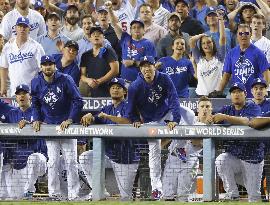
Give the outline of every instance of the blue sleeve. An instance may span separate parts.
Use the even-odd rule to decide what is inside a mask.
[[[179,123],[181,119],[180,108],[180,104],[176,89],[172,81],[168,75],[164,75],[166,76],[167,85],[168,97],[168,102],[169,108],[172,112],[173,117],[173,121]]]
[[[261,116],[261,110],[260,106],[259,106],[255,104],[251,104],[251,106],[247,106],[249,107],[245,110],[245,113],[243,117],[246,117],[251,118]]]
[[[225,57],[226,53],[226,44],[222,46],[219,47],[221,48],[217,50],[217,58],[220,60],[218,61],[224,62]]]
[[[200,51],[199,50],[197,46],[197,42],[195,48],[193,48],[191,49],[192,53],[193,56],[196,63],[198,63],[201,57]]]
[[[189,73],[191,76],[193,76],[195,72],[192,64],[190,60],[188,60],[188,67],[187,65]]]
[[[164,59],[167,57],[162,57],[164,58],[161,58],[157,61],[162,63],[160,68],[159,71],[163,73],[166,73],[165,64],[166,60]]]
[[[140,117],[138,111],[137,113],[136,104],[136,93],[135,89],[134,89],[132,84],[131,84],[128,89],[128,98],[127,113],[126,111],[128,119],[133,123],[134,122],[138,122],[140,121]]]
[[[15,108],[12,106],[0,99],[0,109],[1,107],[0,112],[0,113],[1,120],[3,115],[5,119],[10,111],[11,110]],[[5,120],[4,118],[3,120]]]
[[[231,52],[229,52],[226,56],[225,60],[224,61],[223,72],[224,72],[232,74],[232,68],[233,68],[231,64],[232,64],[231,59]]]
[[[157,56],[157,52],[156,54],[155,46],[152,42],[148,41],[148,43],[146,47],[145,54],[145,56],[153,56],[155,59]]]
[[[126,40],[131,38],[131,36],[126,32],[122,32],[121,38],[119,42],[121,46],[123,43],[125,43]]]
[[[38,94],[39,90],[38,92],[38,85],[37,87],[36,82],[35,80],[37,79],[33,79],[31,82],[31,95],[32,107],[33,121],[40,121],[42,120],[41,111],[41,104]]]
[[[78,89],[75,83],[71,77],[69,76],[65,76],[67,77],[66,82],[67,87],[69,95],[71,96],[67,96],[72,99],[72,105],[69,116],[69,119],[72,119],[74,123],[75,122],[79,119],[79,116],[83,107],[83,101]]]
[[[79,87],[79,83],[81,74],[80,71],[79,67],[77,63],[77,62],[76,60],[76,65],[74,69],[72,69],[72,71],[70,75],[73,79],[76,84],[77,87]]]
[[[267,112],[262,115],[262,117],[270,117],[270,111]]]
[[[266,57],[264,53],[260,51],[260,52],[257,53],[258,57],[257,55],[258,59],[257,58],[258,66],[258,67],[261,72],[262,73],[266,71],[269,67],[269,64]]]

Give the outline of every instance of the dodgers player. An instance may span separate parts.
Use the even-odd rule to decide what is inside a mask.
[[[2,175],[1,186],[0,192],[1,198],[14,199],[20,199],[24,197],[28,199],[33,197],[32,196],[35,191],[35,184],[38,177],[44,175],[46,172],[47,168],[46,164],[47,160],[47,148],[44,139],[38,139],[24,140],[4,140],[4,147],[3,151],[4,155],[4,164],[3,169],[1,175]],[[19,105],[19,108],[15,108],[11,110],[6,114],[2,116],[3,121],[9,123],[19,123],[19,127],[22,128],[24,127],[26,123],[31,123],[33,118],[32,113],[32,109],[30,106],[30,102],[29,87],[26,85],[19,85],[16,89],[16,100]]]
[[[49,124],[60,124],[60,129],[63,130],[67,128],[71,123],[76,122],[83,106],[83,102],[75,83],[70,76],[61,73],[56,70],[55,62],[53,56],[42,56],[41,61],[41,66],[42,72],[35,78],[31,81],[31,89],[33,113],[34,122],[33,123],[33,127],[36,131],[40,131],[41,122]],[[68,199],[71,200],[78,198],[79,186],[79,180],[77,162],[77,139],[67,139],[55,140],[46,140],[48,151],[49,160],[48,163],[48,187],[49,195],[52,199],[56,199],[60,197],[60,185],[58,171],[60,160],[60,149],[66,162],[68,186]]]
[[[220,154],[216,159],[216,163],[217,171],[223,182],[224,188],[226,192],[226,199],[234,200],[239,198],[239,194],[237,184],[244,186],[247,189],[249,202],[255,202],[260,200],[260,190],[262,174],[264,162],[264,144],[260,141],[247,142],[238,140],[234,140],[233,142],[228,142],[225,153]],[[247,125],[249,124],[249,119],[261,115],[261,110],[259,106],[250,101],[246,102],[246,92],[245,85],[241,83],[234,83],[230,89],[232,104],[230,105],[225,105],[220,112],[213,116],[213,122],[215,123],[226,122],[230,124]]]
[[[117,140],[113,139],[111,140],[105,140],[105,152],[109,159],[110,160],[106,159],[107,163],[109,162],[112,165],[120,192],[121,200],[132,200],[132,192],[134,180],[137,172],[138,165],[139,159],[139,155],[138,148],[139,140]],[[125,100],[125,95],[127,94],[127,90],[125,86],[125,81],[120,78],[113,78],[109,84],[110,88],[109,90],[112,100],[112,105],[105,106],[98,115],[94,116],[90,113],[82,117],[81,122],[85,127],[94,122],[98,124],[126,124],[131,122],[127,118],[126,112],[127,104]],[[90,166],[92,169],[92,151],[88,151],[79,156],[80,163],[83,170],[86,175],[90,185],[92,184],[91,173]]]
[[[180,107],[176,90],[169,76],[156,70],[154,65],[156,60],[151,56],[145,56],[140,59],[140,68],[141,72],[135,81],[131,83],[128,89],[128,99],[127,116],[136,128],[140,127],[142,123],[154,123],[167,125],[170,130],[171,130],[179,123],[181,118]],[[161,172],[161,140],[148,140],[149,148],[149,163],[152,191],[153,198],[158,199],[161,197],[162,193]]]
[[[172,140],[172,141],[169,147],[169,153],[168,158],[165,165],[163,176],[163,187],[164,193],[163,198],[166,200],[174,200],[175,196],[177,201],[187,202],[189,194],[192,194],[195,190],[196,178],[198,173],[199,165],[199,161],[198,157],[200,152],[202,151],[202,147],[201,140]],[[193,111],[187,108],[180,106],[181,114],[181,119],[180,124],[184,125],[186,124],[190,125],[195,124],[208,124],[212,122],[212,104],[210,99],[204,96],[199,99],[198,106],[198,115],[197,120]]]

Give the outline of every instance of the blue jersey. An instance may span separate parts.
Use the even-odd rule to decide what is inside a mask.
[[[12,106],[0,99],[0,117],[2,122],[5,121],[5,118],[8,112],[12,109],[14,109],[14,107]]]
[[[66,67],[63,67],[61,61],[63,54],[56,54],[55,56],[54,54],[55,64],[56,62],[56,67],[60,72],[71,76],[75,83],[76,83],[77,87],[79,87],[80,75],[80,68],[79,68],[77,60],[74,60],[71,64]]]
[[[160,120],[171,110],[173,117],[173,121],[179,123],[181,118],[180,110],[180,106],[176,90],[170,78],[167,74],[156,71],[154,80],[152,84],[148,84],[144,79],[143,75],[140,72],[136,80],[137,81],[132,82],[128,89],[128,108],[127,114],[129,119],[133,122],[140,121],[140,117],[139,112],[143,119],[144,123],[147,123]]]
[[[266,57],[262,51],[258,48],[252,44],[246,49],[245,53],[240,54],[241,51],[239,46],[237,46],[230,51],[225,58],[223,72],[229,73],[232,74],[232,82],[239,82],[244,83],[247,91],[247,97],[250,98],[252,97],[251,89],[251,85],[254,79],[257,78],[263,78],[263,72],[267,70],[269,67]]]
[[[230,153],[234,156],[242,160],[246,161],[250,163],[260,163],[264,158],[264,145],[262,142],[258,141],[243,141],[235,140],[231,142],[228,142],[229,146],[226,147],[226,152]],[[224,106],[220,112],[221,113],[228,115],[234,116],[238,116],[251,118],[259,116],[261,116],[261,110],[259,106],[254,103],[250,101],[249,100],[241,110],[236,110],[234,106],[235,105],[228,105]]]
[[[138,140],[107,140],[106,138],[105,143],[105,151],[107,156],[116,163],[127,164],[135,163],[139,161],[139,147],[140,141]],[[117,107],[114,107],[114,105],[109,105],[102,108],[101,112],[103,112],[110,115],[127,118],[127,113],[126,115],[127,107],[127,103],[126,101],[122,101]],[[95,116],[95,123],[100,124],[117,124],[107,119],[102,119]]]
[[[154,44],[150,41],[146,39],[142,39],[137,41],[132,39],[132,38],[128,33],[124,32],[123,33],[120,42],[120,43],[122,50],[122,59],[125,60],[132,60],[139,61],[141,57],[146,56],[151,56],[156,57],[156,53]],[[134,66],[128,67],[128,68],[123,65],[125,64],[122,64],[121,71],[121,78],[125,79],[129,81],[135,81],[139,72],[139,68]]]
[[[2,147],[4,147],[3,151],[4,161],[3,160],[4,165],[8,164],[12,164],[13,168],[18,170],[26,167],[28,158],[31,154],[36,153],[41,153],[45,156],[47,157],[47,149],[46,144],[44,139],[31,139],[27,140],[6,140],[3,142],[4,146]],[[26,110],[27,111],[22,111],[21,109],[17,108],[15,108],[9,111],[5,116],[5,121],[3,122],[10,123],[17,123],[23,119],[27,121],[31,122],[33,118],[32,112],[32,108],[31,107]]]
[[[266,99],[261,103],[257,105],[260,106],[261,110],[261,114],[263,115],[268,112],[270,111],[270,100],[268,99]]]
[[[194,74],[194,69],[192,64],[191,61],[186,58],[185,57],[178,60],[173,59],[171,56],[167,56],[169,57],[164,57],[159,60],[159,62],[162,62],[162,66],[160,70],[161,72],[166,73],[168,74],[173,82],[177,92],[179,98],[188,98],[189,96],[189,89],[188,91],[189,85],[189,81],[192,77]]]
[[[43,121],[49,124],[59,124],[68,119],[72,119],[74,123],[79,120],[79,116],[81,112],[83,105],[82,98],[75,83],[71,77],[56,71],[54,75],[53,83],[49,83],[45,80],[42,72],[36,77],[31,81],[31,90],[33,113],[33,121]]]

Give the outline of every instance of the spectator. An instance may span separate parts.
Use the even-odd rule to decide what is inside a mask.
[[[175,4],[176,6],[176,12],[179,13],[182,22],[181,23],[180,31],[187,33],[191,36],[199,34],[204,32],[204,29],[201,23],[197,20],[189,16],[189,2],[186,0],[177,0]]]
[[[81,67],[81,80],[84,84],[80,85],[82,87],[86,86],[86,91],[82,94],[83,96],[100,97],[109,97],[108,88],[108,82],[114,77],[118,75],[119,71],[119,65],[117,56],[115,52],[112,48],[103,48],[104,37],[104,33],[100,27],[92,27],[90,31],[90,40],[93,45],[93,49],[86,52],[82,55],[80,67]]]
[[[80,69],[76,60],[76,57],[78,53],[79,47],[77,42],[75,41],[70,40],[66,42],[63,49],[62,50],[62,54],[57,54],[53,56],[55,60],[56,67],[58,70],[58,71],[71,76],[77,86],[78,87],[79,87],[80,75]]]
[[[139,16],[140,20],[144,23],[145,29],[144,38],[145,38],[153,42],[155,46],[156,46],[160,39],[164,37],[167,33],[167,32],[164,28],[153,22],[153,11],[150,5],[146,4],[142,4],[139,8]]]
[[[224,188],[226,192],[226,199],[231,200],[239,199],[239,193],[237,184],[244,186],[247,190],[249,202],[256,202],[260,200],[260,190],[264,159],[264,144],[259,140],[250,142],[235,140],[232,142],[226,142],[226,148],[225,153],[220,154],[216,159],[216,163],[217,171],[222,180]],[[252,102],[246,102],[246,89],[244,84],[240,83],[234,83],[230,89],[232,105],[225,105],[217,114],[213,116],[213,123],[219,123],[223,122],[238,125],[248,125],[250,119],[261,115],[260,107]]]
[[[239,2],[239,0],[224,0],[226,11],[228,14],[235,10]]]
[[[17,20],[15,28],[17,34],[15,38],[6,43],[3,49],[1,59],[0,69],[1,75],[1,96],[7,96],[7,83],[8,75],[10,80],[10,91],[8,94],[8,96],[14,96],[16,87],[21,84],[25,84],[30,86],[31,79],[37,75],[39,71],[40,61],[41,56],[44,55],[44,51],[41,45],[29,37],[30,29],[30,23],[28,18],[20,17]]]
[[[161,66],[160,71],[169,75],[176,89],[179,98],[188,98],[189,96],[189,82],[195,74],[194,71],[193,66],[190,60],[185,57],[185,41],[182,36],[176,36],[174,39],[171,47],[172,47],[173,52],[172,56],[164,57],[159,60],[159,61],[162,65]]]
[[[46,20],[47,11],[45,7],[44,6],[43,2],[39,0],[37,0],[34,5],[34,9],[37,11],[43,16],[44,20]]]
[[[181,22],[181,18],[179,14],[175,12],[174,12],[170,14],[168,18],[168,34],[160,40],[156,48],[157,48],[157,57],[159,58],[168,56],[172,55],[173,51],[172,52],[172,47],[167,45],[172,45],[173,40],[175,36],[181,35],[185,39],[186,53],[189,53],[190,49],[189,48],[189,35],[186,33],[180,31]]]
[[[0,12],[1,10],[4,14],[4,15],[8,13],[11,9],[11,6],[9,0],[0,0]]]
[[[150,5],[153,10],[152,10],[154,14],[153,18],[153,22],[158,25],[166,29],[167,28],[168,18],[168,17],[170,13],[168,10],[163,7],[159,0],[147,0],[146,3]]]
[[[60,17],[57,13],[53,12],[53,13],[48,14],[46,22],[47,26],[47,33],[43,34],[42,36],[38,37],[37,42],[39,42],[42,46],[44,50],[46,55],[60,54],[60,52],[59,48],[61,48],[62,44],[64,44],[70,39],[64,35],[60,32],[61,24]]]
[[[232,82],[241,82],[245,85],[247,92],[247,97],[252,97],[251,89],[251,85],[254,78],[264,78],[269,84],[270,78],[269,69],[269,65],[265,56],[259,48],[250,43],[251,31],[249,25],[245,24],[239,24],[237,34],[237,38],[239,45],[232,49],[227,55],[224,62],[223,73],[222,79],[218,90],[223,91],[226,85],[232,76]]]
[[[266,23],[265,28],[265,33],[266,31],[265,35],[269,40],[270,38],[270,17],[269,19],[270,13],[270,3],[269,1],[261,0],[256,0],[256,1],[260,8],[262,13],[263,13],[263,15],[265,18]]]
[[[66,10],[64,14],[64,18],[65,20],[63,28],[61,30],[62,34],[66,36],[70,39],[76,41],[77,41],[83,38],[83,32],[82,28],[79,27],[78,23],[80,19],[80,12],[77,6],[75,5],[69,5]]]
[[[44,19],[41,14],[40,14],[36,11],[29,8],[30,4],[29,0],[16,0],[16,4],[14,9],[8,12],[4,17],[1,24],[3,30],[4,38],[7,40],[16,35],[16,22],[19,17],[21,17],[28,18],[30,23],[29,22],[30,30],[30,37],[34,39],[35,40],[39,36],[45,33],[46,29],[46,27]]]

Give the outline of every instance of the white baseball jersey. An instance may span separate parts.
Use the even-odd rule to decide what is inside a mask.
[[[270,40],[263,36],[261,37],[263,38],[261,38],[255,42],[253,44],[263,52],[266,56],[268,63],[270,63]]]
[[[16,87],[21,84],[25,84],[31,87],[31,81],[38,73],[40,69],[40,62],[41,56],[46,55],[41,45],[33,39],[29,38],[19,49],[17,45],[16,40],[17,39],[13,39],[7,43],[5,45],[2,52],[1,57],[0,67],[4,69],[8,69],[8,72],[10,80],[10,96],[14,96]]]
[[[158,9],[154,12],[154,16],[153,19],[154,23],[155,23],[162,27],[167,28],[168,17],[170,14],[170,12],[166,9],[160,5],[159,9]]]
[[[45,33],[46,31],[46,27],[44,19],[42,15],[38,12],[34,10],[30,9],[29,8],[29,12],[27,16],[25,16],[29,19],[30,25],[30,37],[34,39],[37,39],[37,37]],[[1,25],[3,32],[4,38],[7,39],[7,40],[16,35],[15,27],[17,19],[22,16],[18,11],[17,9],[13,9],[4,16],[2,21]]]
[[[217,59],[219,58],[214,57],[214,58],[208,61],[204,58],[200,58],[200,59],[197,65],[197,72],[198,84],[196,89],[196,93],[199,95],[207,95],[211,92],[217,89],[218,86],[220,81],[221,81],[222,75],[223,64],[222,62]]]
[[[114,11],[114,14],[117,16],[120,23],[123,31],[129,32],[130,24],[134,19],[135,17],[136,12],[136,8],[132,6],[129,0],[124,0],[126,1],[123,1],[121,6],[119,10]]]

